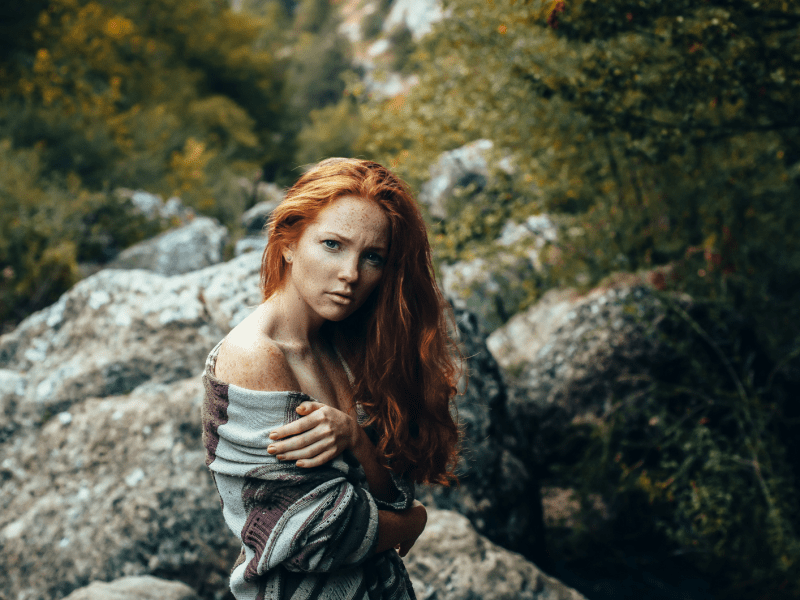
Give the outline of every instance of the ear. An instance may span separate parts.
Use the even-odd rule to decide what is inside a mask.
[[[295,244],[291,244],[283,249],[282,254],[285,261],[290,264],[292,263]]]

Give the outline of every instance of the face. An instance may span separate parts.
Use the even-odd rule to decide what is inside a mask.
[[[298,304],[308,310],[312,319],[339,321],[353,314],[365,301],[381,280],[389,247],[389,220],[381,208],[373,202],[359,197],[349,196],[334,201],[319,213],[317,219],[308,225],[297,243],[283,252],[288,264],[285,288],[297,296]]]

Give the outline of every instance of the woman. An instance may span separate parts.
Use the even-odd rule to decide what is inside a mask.
[[[231,590],[237,599],[275,598],[398,599],[415,597],[401,560],[425,527],[426,509],[414,499],[414,482],[448,483],[452,479],[458,430],[449,410],[456,388],[455,346],[448,335],[445,304],[435,283],[425,225],[407,186],[387,169],[370,161],[331,158],[316,165],[299,179],[272,215],[261,270],[262,304],[210,352],[203,377],[206,388],[203,419],[207,461],[219,492],[227,524],[242,541],[242,551],[231,575]]]

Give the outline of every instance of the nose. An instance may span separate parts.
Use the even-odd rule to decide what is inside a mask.
[[[340,280],[351,284],[356,282],[359,276],[359,261],[357,256],[355,257],[346,259],[340,270],[339,275]]]

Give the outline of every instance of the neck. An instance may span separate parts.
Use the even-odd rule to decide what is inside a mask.
[[[317,345],[320,340],[320,329],[326,320],[311,311],[298,309],[305,306],[301,298],[295,298],[286,285],[270,297],[259,307],[262,312],[261,319],[261,326],[265,334],[277,343],[298,348],[310,348]]]

